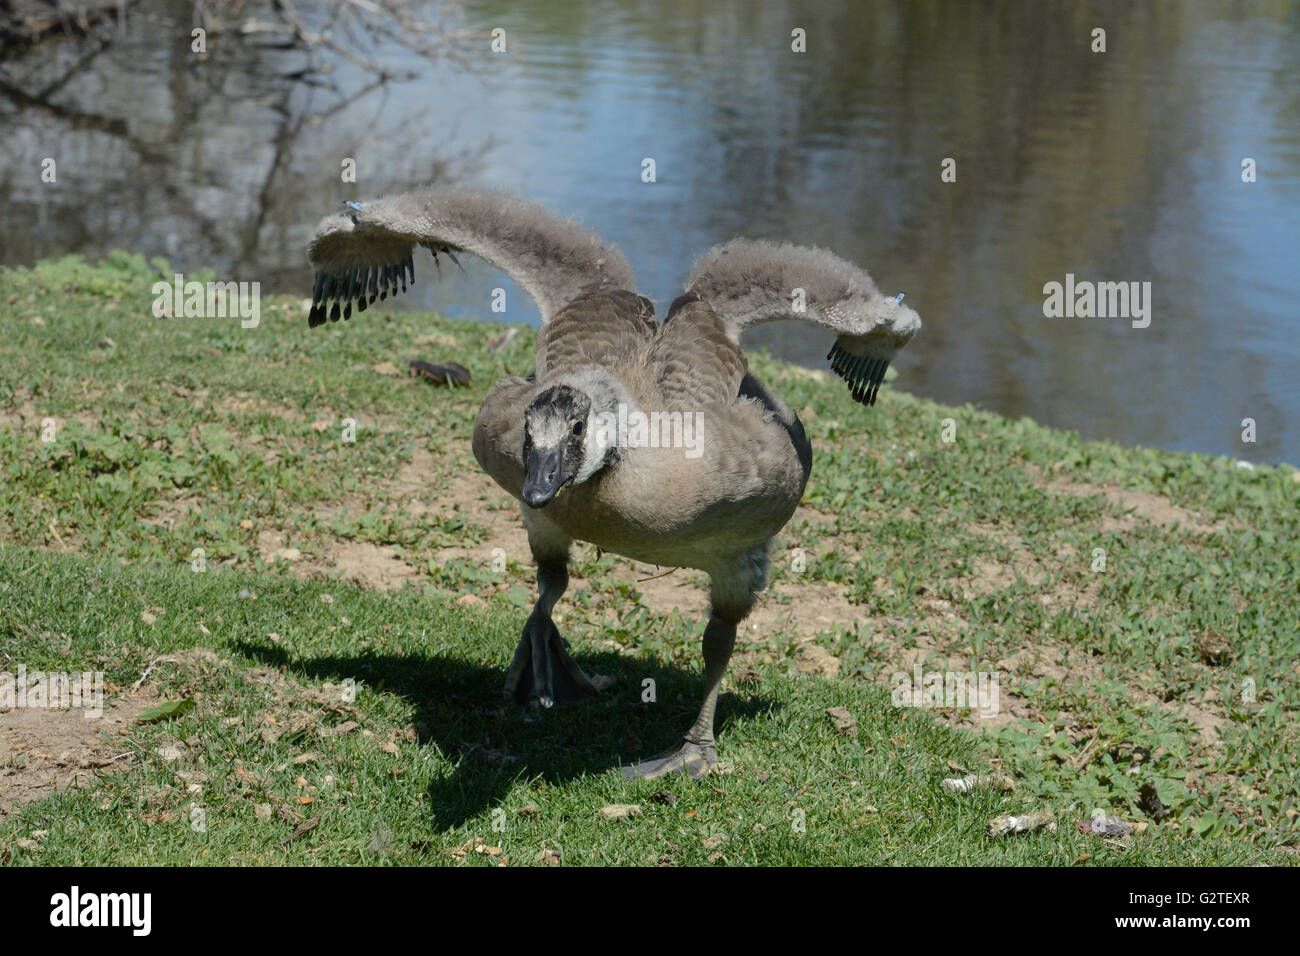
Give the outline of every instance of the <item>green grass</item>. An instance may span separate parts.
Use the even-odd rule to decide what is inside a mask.
[[[255,863],[535,864],[547,848],[569,863],[798,863],[1219,864],[1291,861],[1297,840],[1300,483],[1288,467],[1240,471],[1224,460],[1109,445],[967,408],[947,408],[887,387],[874,410],[856,407],[841,385],[756,355],[754,366],[805,419],[817,453],[806,505],[775,550],[771,601],[805,617],[831,591],[852,604],[857,623],[808,636],[779,630],[748,643],[733,668],[753,671],[722,702],[719,750],[734,772],[702,782],[625,783],[607,768],[667,747],[692,719],[700,691],[697,620],[652,612],[625,561],[581,549],[561,626],[585,668],[616,681],[599,702],[546,713],[501,706],[498,687],[534,589],[527,554],[510,554],[504,574],[471,558],[437,565],[438,548],[479,546],[492,534],[479,512],[446,503],[456,477],[473,473],[468,441],[481,395],[499,375],[531,367],[531,331],[494,354],[486,345],[501,329],[382,309],[310,332],[297,299],[263,301],[261,328],[244,331],[236,320],[153,318],[150,286],[168,267],[121,254],[96,267],[73,258],[0,273],[0,647],[8,669],[101,670],[120,696],[161,656],[145,686],[165,699],[194,698],[189,714],[134,727],[121,748],[134,756],[98,771],[94,783],[24,807],[0,821],[0,860],[36,864]],[[887,682],[919,653],[928,669],[994,670],[1021,717],[980,734],[956,714],[892,706]],[[344,581],[302,578],[348,541],[383,545],[422,574],[413,587],[381,593]],[[1098,497],[1049,487],[1052,481],[1146,491],[1195,514],[1207,532],[1154,524]],[[1150,782],[1171,815],[1123,841],[1102,841],[1075,830],[1094,808],[1144,821],[1138,791]],[[371,368],[417,356],[469,366],[475,384],[455,391]],[[989,817],[1043,806],[1055,809],[1060,829],[990,840],[982,831]],[[1010,773],[1017,793],[952,796],[938,784],[957,769]],[[801,672],[809,640],[840,662],[837,678]],[[824,711],[842,705],[858,720],[857,738],[838,735]],[[1232,652],[1213,664],[1196,651],[1205,634],[1222,635]],[[596,816],[606,803],[641,803],[640,816],[612,823]],[[268,561],[267,535],[305,555],[297,566]],[[426,452],[432,464],[416,485],[395,476]],[[658,703],[640,702],[643,678],[656,679]],[[356,442],[340,440],[343,418],[357,419]],[[457,605],[466,592],[487,598],[486,609]],[[806,571],[792,571],[793,547],[809,553]],[[31,757],[0,754],[0,789],[6,768]],[[52,443],[40,440],[45,418],[57,420]],[[1106,549],[1106,570],[1092,570],[1094,548]],[[954,420],[957,441],[941,441],[945,418]]]

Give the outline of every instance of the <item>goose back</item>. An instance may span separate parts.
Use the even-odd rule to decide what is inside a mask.
[[[696,296],[683,296],[675,302],[646,354],[646,362],[652,372],[657,392],[664,407],[669,410],[692,410],[706,406],[731,404],[737,399],[741,383],[748,370],[748,364],[739,346],[729,338],[723,322],[710,307]]]
[[[620,366],[653,342],[658,331],[653,304],[645,297],[624,290],[590,292],[580,296],[559,311],[539,330],[536,347],[536,377],[539,382],[555,376],[590,366]]]
[[[801,498],[810,472],[811,450],[797,417],[749,373],[745,357],[714,310],[696,295],[679,298],[662,326],[655,324],[649,300],[627,292],[597,292],[584,295],[563,309],[538,334],[536,378],[509,377],[496,384],[484,400],[474,437],[474,453],[481,466],[509,493],[519,498],[523,481],[522,449],[524,409],[555,378],[594,366],[617,379],[639,411],[688,415],[699,430],[693,448],[635,446],[620,448],[614,463],[585,482],[562,490],[544,509],[545,515],[569,536],[648,563],[711,570],[721,555],[732,555],[767,542],[789,520]]]

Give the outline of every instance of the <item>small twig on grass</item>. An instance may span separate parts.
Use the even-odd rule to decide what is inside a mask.
[[[303,835],[316,827],[321,821],[321,817],[319,816],[306,821],[297,827],[290,835],[285,837],[280,840],[280,845],[285,846],[293,840]]]
[[[132,688],[133,693],[138,690],[141,685],[148,677],[158,663],[176,663],[175,659],[168,657],[159,657],[152,660],[146,668],[139,679],[135,683]]]
[[[512,326],[505,332],[495,337],[489,342],[488,347],[489,352],[496,353],[500,351],[511,343],[518,334],[519,330],[519,326]]]
[[[665,577],[674,573],[680,569],[675,567],[663,572],[646,578],[637,579],[637,583],[641,583],[654,580]]]
[[[1075,772],[1081,772],[1091,759],[1093,752],[1100,740],[1100,733],[1096,731],[1082,751],[1071,762]]]

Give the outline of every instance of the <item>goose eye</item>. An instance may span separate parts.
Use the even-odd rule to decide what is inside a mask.
[[[583,434],[585,422],[581,420],[577,420],[573,425],[572,432],[574,436],[580,436]]]

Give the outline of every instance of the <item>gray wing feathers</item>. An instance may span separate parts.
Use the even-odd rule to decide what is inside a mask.
[[[834,372],[846,381],[856,402],[873,405],[889,363],[920,329],[922,323],[915,311],[894,298],[882,295],[866,271],[824,250],[758,240],[737,239],[711,249],[695,263],[687,284],[688,293],[700,296],[718,312],[731,339],[737,343],[742,332],[753,325],[777,319],[798,319],[839,333],[827,356]]]
[[[655,371],[658,388],[669,409],[693,410],[712,404],[726,405],[735,401],[748,368],[746,360],[738,344],[730,339],[722,321],[708,304],[694,299],[679,300],[669,315],[650,351],[648,365]]]
[[[587,290],[635,288],[635,278],[624,256],[594,233],[535,204],[502,193],[454,187],[430,187],[371,202],[323,219],[311,241],[308,256],[319,275],[328,277],[317,289],[338,298],[354,299],[359,289],[368,300],[369,292],[400,275],[405,286],[406,266],[416,245],[424,245],[436,253],[465,251],[493,264],[526,290],[539,306],[544,322]]]
[[[639,351],[654,338],[658,330],[653,305],[649,300],[632,292],[618,290],[594,292],[582,295],[553,316],[538,333],[536,352],[538,381],[591,365],[603,366],[622,361]]]
[[[751,325],[778,319],[802,319],[844,335],[879,337],[882,346],[895,353],[919,330],[920,320],[912,310],[883,295],[865,270],[823,249],[759,240],[735,239],[711,249],[695,262],[685,287],[708,302],[721,317],[733,339]]]

